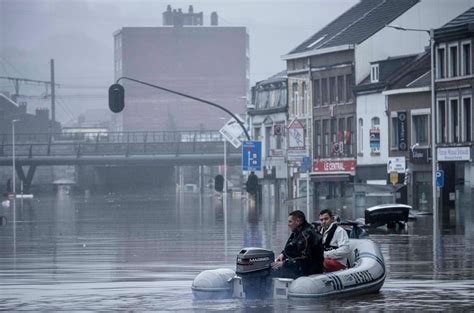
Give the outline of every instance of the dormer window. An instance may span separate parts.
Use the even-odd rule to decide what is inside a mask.
[[[372,65],[371,66],[371,75],[370,80],[371,78],[371,83],[375,83],[379,82],[379,64],[374,64]]]

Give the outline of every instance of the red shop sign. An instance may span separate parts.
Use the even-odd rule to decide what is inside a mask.
[[[342,173],[349,173],[353,176],[355,174],[356,162],[355,160],[315,160],[313,164],[313,172],[326,173],[335,173],[333,172]]]

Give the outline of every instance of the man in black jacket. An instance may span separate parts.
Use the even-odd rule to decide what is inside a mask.
[[[305,276],[313,274],[323,273],[324,248],[323,248],[321,235],[307,222],[303,212],[299,210],[290,213],[288,217],[288,226],[292,232],[286,244],[284,249],[272,264],[273,271],[272,276],[275,277],[296,278],[301,276]]]

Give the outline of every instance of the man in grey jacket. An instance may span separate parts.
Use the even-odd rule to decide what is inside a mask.
[[[332,210],[326,209],[321,211],[319,216],[321,225],[320,231],[323,237],[324,255],[324,267],[326,272],[331,272],[347,268],[348,263],[348,257],[351,253],[349,243],[348,233],[334,221]]]

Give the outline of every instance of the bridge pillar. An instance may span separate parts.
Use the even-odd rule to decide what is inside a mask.
[[[81,188],[91,190],[91,192],[120,192],[118,191],[130,192],[148,190],[169,190],[174,192],[175,186],[174,168],[167,166],[122,166],[79,166],[78,173],[78,183]]]

